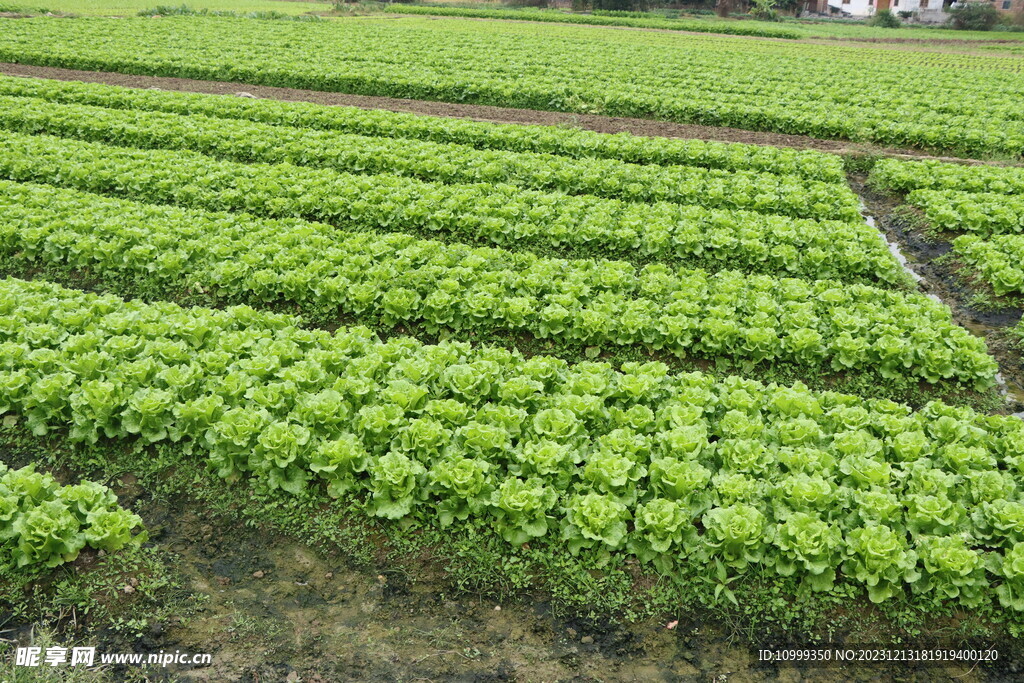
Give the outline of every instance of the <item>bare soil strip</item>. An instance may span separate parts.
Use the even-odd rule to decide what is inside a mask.
[[[136,88],[154,88],[166,90],[226,95],[248,94],[258,98],[309,102],[323,105],[344,106],[503,123],[573,127],[604,133],[628,132],[640,136],[694,139],[815,150],[837,154],[873,154],[912,158],[932,158],[969,163],[979,162],[951,157],[934,157],[910,150],[890,148],[839,140],[824,140],[806,136],[742,130],[733,128],[693,125],[633,118],[568,113],[368,96],[264,86],[254,84],[131,75],[118,73],[87,71],[6,63],[0,63],[0,73],[13,76],[23,76],[68,81],[80,81]]]
[[[1022,41],[1018,39],[961,39],[939,38],[912,38],[847,36],[819,36],[815,38],[821,40],[878,43],[912,44],[931,45],[963,45],[967,46],[983,44],[993,44],[1021,45]]]

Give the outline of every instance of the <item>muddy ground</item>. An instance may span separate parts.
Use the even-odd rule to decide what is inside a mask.
[[[370,571],[352,569],[343,556],[325,557],[293,540],[207,519],[203,511],[183,500],[171,508],[143,508],[143,513],[160,546],[178,557],[175,564],[204,605],[194,617],[152,626],[136,647],[143,652],[169,651],[213,654],[212,666],[168,671],[167,679],[190,681],[633,681],[954,681],[1011,680],[1009,661],[985,670],[965,665],[780,666],[758,662],[757,650],[733,636],[719,624],[688,622],[684,614],[672,630],[661,620],[627,626],[595,625],[556,614],[545,600],[527,594],[506,603],[453,593],[442,577],[408,573],[385,564]]]
[[[500,604],[467,596],[451,596],[444,586],[382,566],[377,574],[347,569],[343,558],[324,558],[293,541],[205,524],[193,513],[173,517],[174,530],[163,543],[182,557],[180,566],[196,590],[208,597],[204,611],[186,624],[171,624],[152,647],[216,653],[212,667],[182,672],[184,680],[207,681],[242,680],[286,680],[293,671],[306,681],[519,680],[686,680],[750,670],[752,663],[748,651],[719,642],[711,648],[690,649],[692,633],[684,638],[656,623],[634,631],[614,629],[600,633],[552,617],[546,604]],[[211,540],[197,544],[191,538],[195,532]]]

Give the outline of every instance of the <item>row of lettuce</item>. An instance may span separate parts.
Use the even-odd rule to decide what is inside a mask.
[[[311,320],[332,322],[354,316],[377,325],[418,324],[444,336],[508,331],[607,349],[615,345],[638,345],[688,358],[729,359],[742,366],[785,361],[817,374],[841,371],[894,379],[908,376],[934,383],[949,379],[980,391],[993,385],[997,366],[982,340],[954,323],[949,308],[923,295],[831,280],[805,280],[722,270],[712,273],[653,265],[638,269],[624,262],[583,259],[567,260],[425,240],[403,234],[341,233],[323,224],[144,204],[51,186],[0,181],[0,230],[4,262],[32,270],[41,265],[88,273],[111,285],[130,281],[133,290],[161,299],[165,292],[204,292],[218,302],[297,306]],[[127,171],[124,191],[136,193],[146,180]],[[84,181],[91,184],[103,173],[95,168],[82,168]],[[24,163],[35,173],[46,162],[35,156]],[[160,165],[175,175],[188,169]]]
[[[880,234],[862,222],[814,221],[755,213],[669,204],[638,204],[585,196],[570,196],[489,184],[447,185],[389,175],[362,175],[283,164],[250,164],[220,160],[190,151],[142,150],[40,135],[0,132],[5,151],[0,160],[0,176],[13,180],[60,184],[93,192],[113,194],[148,202],[174,204],[212,210],[244,211],[275,218],[299,218],[327,223],[348,231],[409,232],[451,240],[509,248],[626,259],[637,263],[661,261],[715,269],[725,265],[754,272],[784,272],[809,278],[825,277],[895,286],[907,284],[909,278],[889,251]]]
[[[254,122],[380,138],[392,138],[468,146],[479,149],[554,155],[575,159],[598,158],[644,165],[692,166],[737,171],[751,171],[798,176],[830,183],[846,182],[840,157],[809,150],[675,138],[634,136],[628,133],[608,134],[567,127],[487,123],[458,118],[428,116],[382,110],[337,106],[327,107],[307,102],[220,96],[153,89],[144,90],[76,81],[61,81],[0,75],[0,96],[31,97],[63,104],[75,104],[117,109],[160,112]]]
[[[138,544],[148,539],[141,518],[119,506],[115,495],[106,487],[88,480],[74,485],[61,486],[51,475],[37,472],[31,465],[20,469],[10,469],[0,462],[0,562],[18,568],[54,567],[62,563],[74,561],[85,547],[113,553],[131,543]]]
[[[979,155],[1019,158],[1024,152],[1024,123],[1019,116],[1019,101],[1024,88],[1018,60],[996,56],[970,57],[850,46],[634,31],[606,31],[598,38],[592,30],[550,24],[387,18],[301,24],[193,17],[168,17],[157,21],[138,19],[87,19],[73,23],[35,19],[6,21],[0,35],[0,60],[47,66],[236,82],[357,94],[644,118],[863,141]],[[313,56],[304,46],[319,45]]]
[[[742,209],[801,218],[860,221],[858,199],[844,183],[824,183],[798,176],[781,176],[762,172],[718,170],[689,166],[636,165],[609,159],[572,159],[544,154],[476,149],[470,146],[322,131],[200,115],[103,108],[89,105],[63,104],[35,98],[0,96],[0,128],[30,134],[43,133],[124,146],[155,149],[186,149],[237,162],[286,163],[365,175],[385,174],[415,178],[437,184],[508,184],[531,190],[551,191],[645,203],[664,202],[724,209]]]
[[[879,162],[872,170],[870,180],[876,188],[905,195],[907,203],[921,211],[931,231],[938,233],[968,233],[952,239],[953,252],[957,260],[989,286],[996,295],[1018,297],[1024,294],[1024,168],[1017,166],[964,165],[931,161],[910,162],[890,159]]]
[[[1024,609],[1024,504],[1020,485],[1024,458],[1024,422],[933,402],[918,412],[896,403],[691,373],[674,376],[664,364],[567,363],[543,355],[527,358],[503,349],[449,342],[428,347],[405,337],[381,343],[367,329],[342,329],[333,334],[298,328],[294,319],[241,307],[217,310],[142,303],[68,290],[52,284],[8,279],[0,283],[0,410],[19,413],[37,434],[66,429],[70,439],[95,443],[101,436],[177,443],[226,478],[299,495],[358,495],[375,516],[445,525],[486,518],[513,545],[541,538],[599,558],[625,551],[667,573],[679,563],[705,563],[733,576],[762,573],[799,577],[805,589],[827,591],[838,582],[863,586],[873,601],[905,595],[922,605],[939,603]]]

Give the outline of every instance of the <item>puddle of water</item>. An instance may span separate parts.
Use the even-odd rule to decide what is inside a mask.
[[[910,262],[901,250],[898,244],[892,241],[885,239],[888,248],[890,252],[897,260],[901,265],[913,278],[918,283],[922,282],[925,279],[913,269],[909,264]]]
[[[1011,387],[1006,381],[1001,372],[998,372],[995,377],[1000,394],[1005,398],[1007,402],[1011,407],[1024,405],[1024,391],[1016,387]],[[1024,411],[1013,413],[1010,415],[1024,420]]]
[[[896,259],[904,269],[918,284],[925,279],[915,271],[910,265],[910,261],[902,251],[897,243],[889,240],[886,235],[877,229],[877,223],[873,215],[867,213],[867,207],[861,204],[861,214],[867,225],[876,230],[881,237],[885,242],[890,252]],[[940,299],[933,295],[928,295],[930,296],[941,303]]]

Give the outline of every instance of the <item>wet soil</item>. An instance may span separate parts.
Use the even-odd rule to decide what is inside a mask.
[[[1009,335],[1008,330],[1020,322],[1024,313],[1018,302],[1005,299],[997,300],[998,307],[979,308],[973,301],[975,294],[987,288],[948,257],[952,249],[950,241],[955,235],[933,235],[925,233],[923,215],[919,222],[907,218],[907,208],[899,198],[878,193],[865,184],[867,178],[853,175],[849,180],[852,188],[861,197],[870,215],[877,218],[877,225],[890,243],[897,246],[906,260],[905,267],[917,276],[922,291],[944,302],[952,309],[955,322],[984,339],[999,364],[1007,400],[1006,412],[1014,413],[1024,410],[1024,355],[1017,340]]]
[[[714,624],[682,620],[670,630],[664,621],[650,621],[629,626],[601,625],[557,616],[546,602],[523,596],[515,602],[502,603],[453,592],[440,576],[382,565],[369,571],[352,569],[342,556],[324,556],[295,541],[207,518],[203,511],[180,500],[176,506],[142,511],[149,527],[163,529],[157,541],[178,557],[177,566],[203,601],[198,615],[183,621],[155,625],[136,646],[141,652],[176,651],[213,654],[213,665],[169,671],[174,680],[200,681],[865,681],[891,679],[941,681],[1004,680],[1005,667],[982,669],[956,664],[931,667],[899,665],[819,666],[759,663],[757,651]]]
[[[933,156],[909,149],[891,148],[839,140],[824,140],[806,136],[742,130],[733,128],[701,126],[643,119],[557,112],[369,96],[263,86],[255,84],[132,75],[109,72],[98,72],[7,63],[0,63],[0,74],[96,83],[136,88],[154,88],[166,90],[237,96],[241,93],[259,98],[309,102],[323,105],[344,106],[437,116],[464,118],[487,122],[572,127],[603,133],[627,132],[639,136],[695,139],[815,150],[837,154],[870,155],[936,159],[966,163],[986,163],[972,160]]]
[[[221,536],[225,529],[218,525],[216,539],[199,546],[175,534],[170,547],[180,555],[195,590],[209,597],[201,615],[187,623],[170,627],[157,647],[194,652],[214,651],[213,666],[186,672],[182,679],[198,681],[251,680],[285,680],[293,670],[308,681],[491,680],[635,680],[696,679],[708,674],[749,668],[750,654],[743,647],[718,645],[702,653],[688,651],[682,640],[661,625],[648,624],[634,632],[615,629],[594,632],[551,617],[545,604],[502,604],[470,597],[453,598],[434,582],[382,567],[377,575],[353,571],[337,558],[325,558],[288,539],[266,539],[249,532]],[[210,531],[193,515],[175,518],[175,524]]]

